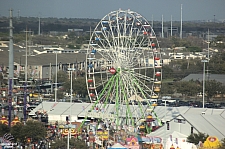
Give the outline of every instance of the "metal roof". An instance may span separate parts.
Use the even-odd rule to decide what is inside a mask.
[[[50,63],[54,65],[56,62],[56,54],[54,53],[45,53],[41,54],[33,55],[29,56],[28,54],[27,59],[28,65],[49,65]],[[82,53],[58,53],[57,56],[57,62],[60,63],[60,62],[63,64],[69,63],[84,62],[86,59],[86,53]],[[25,65],[25,49],[21,49],[15,46],[14,47],[14,62],[19,63],[17,64]],[[9,55],[8,48],[0,48],[4,51],[0,51],[0,64],[2,65],[8,66],[9,59]],[[98,58],[101,56],[98,54],[96,54],[96,58]],[[30,50],[33,51],[33,48]]]
[[[162,138],[168,138],[170,134],[171,134],[175,131],[176,131],[185,135],[188,136],[191,134],[191,127],[193,127],[193,133],[197,133],[199,132],[207,134],[211,136],[215,136],[219,138],[220,139],[225,138],[225,126],[224,128],[225,120],[225,109],[209,109],[205,108],[205,109],[200,108],[182,107],[171,107],[172,109],[168,110],[169,108],[166,109],[167,113],[166,117],[167,122],[169,120],[170,129],[168,130],[167,131],[167,126],[165,125],[154,132],[153,131],[150,135],[154,136],[158,136]],[[178,117],[182,117],[185,121],[185,123],[179,123],[175,121]],[[165,111],[165,107],[157,107],[155,111],[159,112],[160,110],[161,112]],[[176,116],[171,113],[176,113],[174,112],[177,111],[177,116]],[[165,113],[163,118],[162,116],[162,120],[165,116]],[[168,112],[170,111],[175,111],[173,112]]]
[[[171,107],[159,106],[155,108],[156,115],[157,114],[159,119],[169,121],[170,125],[170,130],[166,130],[165,125],[150,134],[150,135],[159,137],[164,138],[168,138],[170,134],[176,131],[184,135],[189,136],[191,133],[191,127],[193,127],[195,133],[199,132],[208,134],[214,136],[218,137],[220,139],[225,138],[225,126],[224,128],[225,120],[225,109],[214,109],[186,107]],[[71,110],[72,120],[76,121],[80,116],[80,118],[85,117],[87,111],[92,107],[93,103],[78,103],[58,102],[44,102],[38,105],[33,111],[31,111],[29,115],[33,115],[36,111],[40,110],[44,110],[48,112],[49,119],[57,121],[66,121],[66,116],[70,115],[70,106]],[[185,120],[185,123],[177,123],[175,120],[181,117]],[[110,110],[110,111],[114,111],[113,110],[114,105],[108,105]]]
[[[205,79],[208,80],[215,80],[224,84],[225,84],[225,74],[208,74],[210,75],[205,74]],[[203,74],[191,74],[186,77],[182,79],[182,81],[186,81],[195,80],[202,81],[203,79]]]

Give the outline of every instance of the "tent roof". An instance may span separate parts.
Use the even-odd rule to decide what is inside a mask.
[[[58,117],[67,116],[71,114],[69,113],[71,112],[72,117],[76,117],[83,118],[86,116],[87,111],[88,111],[92,108],[93,104],[94,103],[72,103],[72,104],[68,102],[43,102],[40,104],[34,109],[29,113],[29,116],[35,115],[35,112],[38,111],[46,111],[48,115],[49,116]],[[110,114],[111,112],[115,112],[115,105],[113,104],[109,104],[106,108],[109,110],[102,112],[105,114]],[[137,109],[138,105],[129,105],[131,111]],[[138,118],[140,114],[141,116],[141,111],[135,111],[137,115]],[[100,111],[101,104],[96,104],[96,107],[100,107],[98,108]],[[125,105],[120,105],[123,106],[125,110],[128,107]],[[120,116],[122,116],[126,117],[126,112],[123,112],[125,113]],[[71,107],[71,111],[70,111],[70,107]]]
[[[187,138],[188,136],[176,131],[175,130],[172,134],[173,137],[176,138]]]
[[[186,107],[171,107],[157,106],[154,110],[158,116],[163,122],[165,119],[170,122],[171,129],[166,131],[165,125],[155,131],[151,133],[151,136],[157,136],[165,139],[165,134],[169,136],[175,131],[177,131],[185,135],[189,136],[190,132],[191,126],[194,127],[195,132],[201,132],[210,135],[216,136],[220,139],[225,138],[225,129],[224,125],[225,121],[225,109],[214,109]],[[58,102],[43,102],[40,104],[33,110],[28,115],[34,115],[36,111],[43,110],[47,111],[49,117],[51,116],[60,121],[59,117],[62,117],[62,120],[66,119],[61,116],[66,116],[70,115],[70,108],[71,106],[72,119],[77,119],[73,117],[77,117],[81,118],[85,117],[87,111],[92,107],[93,103],[78,103]],[[185,124],[180,124],[181,130],[182,131],[178,131],[178,128],[174,128],[173,124],[175,124],[174,120],[178,118],[182,118],[186,121]],[[115,112],[114,105],[108,104],[109,111],[103,113]],[[132,110],[133,106],[129,105]],[[126,105],[120,105],[123,106],[126,108]],[[126,116],[124,111],[125,114],[121,116]],[[134,105],[135,107],[139,105]],[[97,106],[101,106],[97,104]]]
[[[119,143],[114,144],[112,147],[108,148],[110,149],[125,149],[127,148],[123,146]]]
[[[203,109],[203,108],[182,107],[167,107],[165,110],[165,107],[156,107],[155,111],[160,119],[164,120],[165,118],[170,124],[170,130],[167,130],[166,125],[163,126],[150,134],[152,136],[158,136],[162,138],[168,137],[169,135],[173,134],[173,132],[178,130],[179,129],[180,129],[181,133],[187,136],[191,135],[191,127],[193,127],[195,131],[195,132],[199,132],[207,134],[212,136],[216,136],[220,139],[225,138],[225,134],[222,132],[225,132],[225,126],[224,128],[225,118],[225,109],[217,109],[207,108]],[[179,124],[181,125],[176,125],[177,123],[173,121],[177,119],[181,119],[185,120],[185,124],[181,123]],[[162,111],[166,111],[167,112],[162,112]]]

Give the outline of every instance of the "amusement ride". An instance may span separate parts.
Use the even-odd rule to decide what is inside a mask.
[[[127,134],[150,133],[162,125],[160,120],[154,110],[155,106],[157,106],[155,102],[158,99],[161,87],[162,75],[162,63],[161,54],[158,41],[152,27],[145,18],[136,12],[129,10],[120,10],[110,12],[109,14],[105,15],[90,34],[90,38],[89,45],[86,56],[86,61],[87,65],[86,72],[86,81],[89,98],[91,102],[91,108],[85,113],[85,120],[91,119],[96,129],[115,130],[115,131],[124,130]],[[84,125],[85,121],[81,124]]]

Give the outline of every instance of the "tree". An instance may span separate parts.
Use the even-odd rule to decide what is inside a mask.
[[[170,78],[174,78],[173,73],[174,73],[172,69],[167,65],[166,65],[164,66],[163,67],[163,80],[165,78],[169,79]]]
[[[77,78],[74,82],[74,86],[73,84],[74,91],[76,94],[84,96],[87,95],[86,79],[84,77],[81,77]]]
[[[225,139],[224,137],[221,141],[221,147],[218,149],[225,149]]]
[[[10,130],[8,126],[9,125],[1,124],[0,122],[0,136],[4,136],[3,135],[10,132]]]
[[[26,140],[26,138],[31,138],[31,143],[33,142],[37,142],[42,139],[45,138],[47,133],[46,134],[46,129],[45,127],[41,122],[32,120],[28,120],[26,123],[26,125],[24,125],[21,131],[22,135],[21,133],[21,138],[22,136],[23,140]]]
[[[173,84],[174,83],[168,82],[170,83],[166,83],[166,82],[162,84],[161,93],[161,94],[165,95],[174,94],[175,92],[175,88]]]
[[[88,149],[88,147],[84,141],[74,138],[71,138],[69,142],[69,144],[71,148],[82,149]],[[55,141],[56,142],[52,144],[51,147],[52,148],[63,149],[67,147],[67,138],[63,138],[65,139],[59,139]]]
[[[63,83],[68,81],[68,77],[67,73],[61,70],[57,72],[57,82]],[[56,76],[54,74],[53,79],[54,81]]]
[[[16,125],[12,126],[10,131],[14,138],[14,141],[17,142],[25,142],[22,130],[24,126],[22,123],[17,123]]]
[[[190,80],[192,81],[184,81],[176,82],[175,84],[177,92],[180,93],[185,96],[194,96],[198,94],[196,93],[199,93],[201,88],[197,85],[197,82]]]
[[[73,84],[73,93],[78,94],[83,96],[87,95],[86,80],[84,77],[77,77],[76,80],[73,76],[72,86]],[[71,84],[72,83],[68,80],[63,86],[63,87],[65,90],[63,91],[70,92]]]
[[[210,99],[219,92],[221,92],[222,84],[223,83],[213,80],[207,80],[205,83],[205,92],[207,95],[208,101]]]
[[[51,148],[63,149],[66,148],[67,144],[66,141],[65,141],[62,139],[58,139],[53,142],[56,142],[51,144]]]
[[[209,135],[204,133],[198,132],[200,133],[194,133],[188,136],[187,138],[187,142],[193,143],[193,144],[197,145],[200,141],[204,143],[204,142],[208,137]]]

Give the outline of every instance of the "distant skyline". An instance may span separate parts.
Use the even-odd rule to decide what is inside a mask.
[[[183,6],[183,21],[200,20],[212,20],[210,21],[219,20],[225,20],[225,0],[0,0],[0,16],[9,16],[9,9],[12,8],[13,10],[13,16],[16,17],[19,15],[25,17],[38,17],[45,18],[49,17],[64,18],[85,18],[100,19],[112,11],[120,9],[125,10],[129,9],[136,12],[140,14],[148,20],[152,20],[152,16],[154,21],[160,21],[163,14],[164,21],[170,21],[171,15],[172,15],[174,21],[180,21],[180,11],[181,3]]]

